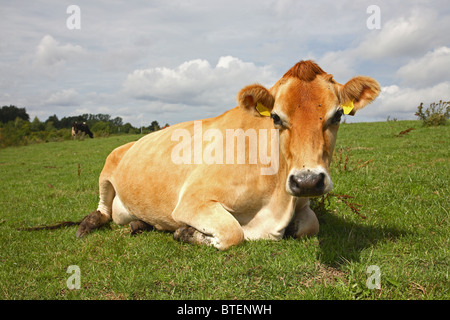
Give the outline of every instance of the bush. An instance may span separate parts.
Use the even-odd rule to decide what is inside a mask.
[[[423,126],[433,126],[446,125],[447,120],[450,114],[450,101],[444,102],[440,99],[439,103],[431,103],[429,108],[423,111],[423,102],[418,106],[418,110],[415,114],[419,119],[423,121]]]
[[[0,107],[0,148],[12,146],[23,146],[32,143],[36,143],[53,142],[67,140],[72,138],[71,129],[73,122],[86,122],[96,137],[106,137],[112,134],[120,134],[127,133],[131,134],[148,133],[161,129],[157,121],[153,121],[149,127],[135,128],[129,123],[123,124],[122,118],[118,117],[111,119],[111,116],[106,114],[85,114],[78,116],[64,117],[60,121],[56,115],[50,116],[45,122],[41,122],[38,117],[34,117],[33,121],[29,122],[29,116],[26,112],[25,108],[18,108],[13,105]]]
[[[0,148],[3,148],[11,146],[24,146],[33,143],[53,142],[67,140],[71,139],[71,129],[61,129],[57,130],[50,124],[45,125],[36,121],[30,122],[24,120],[18,117],[15,121],[10,121],[5,124],[0,124]],[[40,130],[44,125],[46,130]]]
[[[103,121],[97,121],[91,128],[91,130],[96,136],[105,137],[109,136],[112,132],[111,124],[109,122]]]

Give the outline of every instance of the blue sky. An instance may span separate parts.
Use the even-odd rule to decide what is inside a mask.
[[[412,119],[420,102],[427,104],[441,100],[450,101],[450,9],[447,1],[277,1],[271,0],[245,1],[169,1],[15,1],[0,2],[0,105],[13,105],[26,108],[32,118],[37,116],[42,122],[55,113],[58,117],[88,113],[108,113],[114,117],[119,116],[136,126],[147,125],[152,121],[171,124],[218,115],[236,105],[235,95],[243,86],[256,82],[270,87],[293,65],[300,60],[313,59],[339,82],[343,84],[355,75],[367,75],[379,80],[383,90],[376,101],[346,121],[384,121],[389,117],[401,120]],[[67,8],[74,3],[80,8],[80,29],[69,29]],[[380,29],[369,29],[366,24],[371,15],[366,9],[372,4],[380,7]]]

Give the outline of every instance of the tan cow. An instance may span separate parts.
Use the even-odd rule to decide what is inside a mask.
[[[353,78],[344,85],[335,82],[332,75],[326,73],[313,61],[301,61],[294,66],[269,90],[258,84],[244,87],[237,96],[239,106],[213,118],[177,124],[115,149],[108,157],[99,179],[100,198],[98,208],[82,221],[76,235],[81,237],[111,220],[122,225],[137,222],[150,225],[159,230],[173,231],[175,239],[192,243],[212,245],[219,249],[224,250],[247,239],[281,239],[287,231],[295,237],[310,236],[318,233],[319,224],[314,212],[309,208],[309,198],[323,195],[333,189],[329,169],[341,117],[344,112],[351,115],[373,101],[380,92],[379,84],[372,78],[360,76]],[[239,148],[237,141],[244,136],[244,147]],[[273,156],[267,164],[268,154]],[[250,141],[256,137],[257,144]]]

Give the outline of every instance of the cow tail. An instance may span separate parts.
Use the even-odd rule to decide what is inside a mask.
[[[18,231],[31,231],[48,230],[52,230],[61,228],[75,225],[79,225],[81,222],[82,221],[76,222],[68,221],[64,221],[51,225],[46,225],[34,227],[22,228],[17,228]]]

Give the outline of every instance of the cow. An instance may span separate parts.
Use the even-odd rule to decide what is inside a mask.
[[[87,126],[86,122],[81,123],[77,123],[76,121],[72,123],[72,137],[75,138],[78,134],[80,132],[87,134],[90,138],[93,138],[93,134],[90,130],[88,124]]]
[[[300,61],[291,68],[269,89],[259,84],[247,85],[237,95],[238,106],[216,117],[197,121],[184,122],[145,136],[139,140],[118,147],[109,154],[99,178],[99,201],[97,209],[82,220],[76,233],[78,239],[112,220],[119,225],[130,225],[132,230],[144,226],[172,232],[175,240],[196,244],[211,245],[220,250],[225,250],[246,240],[265,239],[281,239],[287,235],[299,238],[316,235],[319,230],[319,221],[309,205],[309,198],[322,196],[331,190],[333,186],[330,174],[330,164],[341,118],[345,114],[353,115],[374,100],[380,92],[378,81],[366,76],[356,76],[343,85],[336,82],[331,74],[325,73],[314,61]],[[268,168],[267,163],[250,157],[253,147],[248,143],[240,150],[245,152],[244,161],[224,162],[225,156],[230,160],[238,159],[240,154],[233,154],[228,158],[228,144],[218,143],[230,132],[242,132],[249,141],[252,132],[259,137],[259,146],[267,145],[271,155],[276,154],[270,161],[278,162],[271,172],[263,171]],[[216,162],[206,161],[207,149]],[[198,138],[195,134],[207,132],[210,136]],[[276,133],[275,138],[268,139],[268,132]]]

